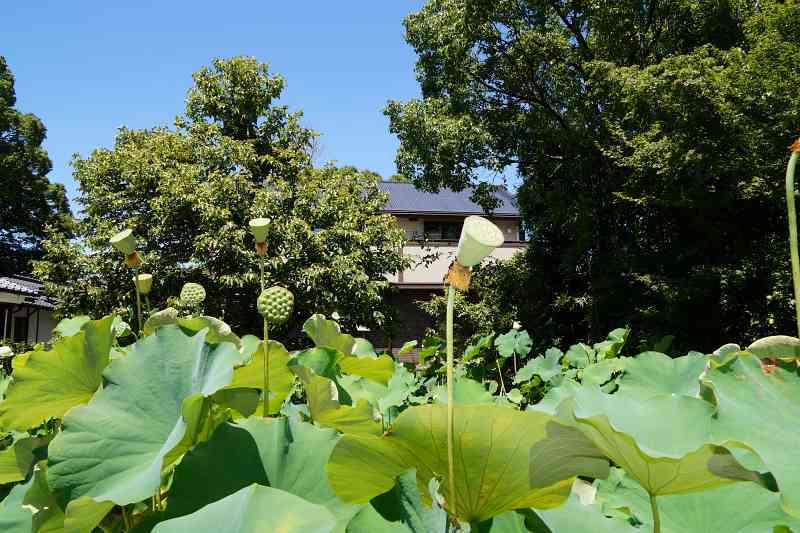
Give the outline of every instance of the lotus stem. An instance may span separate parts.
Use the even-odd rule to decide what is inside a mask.
[[[136,282],[136,279],[139,274],[139,270],[138,267],[133,267],[132,269],[134,273],[134,291],[136,295],[137,316],[138,320],[138,332],[141,337],[142,334],[142,318],[141,297],[140,293],[139,288]]]
[[[496,358],[496,362],[498,373],[499,378],[501,386],[501,390],[503,394],[506,394],[506,390],[502,374],[502,370],[500,364],[500,360]]]
[[[653,533],[661,533],[660,517],[658,507],[656,501],[656,496],[652,494],[649,494],[651,511],[652,516],[653,520]]]
[[[127,513],[126,506],[121,506],[121,509],[123,521],[126,531],[130,531],[131,527],[130,519]]]
[[[264,257],[263,255],[259,255],[260,271],[260,286],[262,293],[265,289],[264,269]]]
[[[786,193],[789,227],[790,250],[793,280],[794,296],[798,334],[800,337],[800,255],[798,251],[798,242],[797,219],[795,195],[795,177],[797,162],[800,157],[800,139],[792,147],[793,150],[787,167],[786,178]]]
[[[264,383],[263,416],[266,419],[269,415],[269,401],[270,397],[269,378],[269,346],[268,325],[268,321],[264,317],[263,322],[264,348]]]
[[[454,297],[455,289],[452,285],[448,285],[447,294],[446,328],[447,346],[447,442],[448,464],[449,498],[449,505],[451,512],[455,515],[456,501],[455,494],[454,459],[454,385],[453,381],[454,365],[453,355],[454,349],[453,319]]]

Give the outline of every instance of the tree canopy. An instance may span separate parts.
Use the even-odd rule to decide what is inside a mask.
[[[46,130],[41,120],[33,114],[20,112],[16,107],[16,95],[13,75],[4,57],[0,55],[0,189],[3,199],[0,203],[0,273],[30,272],[30,260],[41,256],[41,245],[46,225],[53,225],[64,231],[69,228],[70,214],[66,195],[62,185],[49,182],[47,175],[53,166],[42,144],[46,135]]]
[[[385,274],[402,268],[406,261],[400,251],[404,234],[391,217],[380,213],[386,196],[377,189],[375,174],[350,167],[311,167],[310,151],[317,133],[300,125],[300,114],[275,103],[285,85],[282,77],[270,74],[266,65],[246,57],[219,59],[194,74],[195,83],[188,93],[186,112],[176,118],[174,128],[158,127],[143,130],[119,129],[112,149],[97,149],[87,157],[76,156],[74,177],[80,186],[83,215],[78,225],[78,242],[53,232],[45,243],[47,257],[35,269],[50,293],[58,297],[60,314],[86,312],[96,315],[124,305],[130,309],[131,273],[108,244],[109,237],[125,227],[134,229],[147,272],[154,274],[153,305],[160,305],[177,295],[183,282],[198,282],[207,289],[206,311],[248,331],[259,331],[255,300],[259,290],[259,265],[247,227],[250,217],[271,218],[265,282],[287,286],[296,295],[296,317],[337,311],[344,325],[379,326],[391,316],[382,298],[389,287]]]
[[[514,280],[528,289],[508,304],[518,308],[521,321],[538,339],[598,335],[624,323],[655,338],[673,333],[679,345],[691,338],[696,348],[712,349],[725,340],[762,336],[770,331],[789,330],[791,316],[782,175],[791,142],[800,123],[800,69],[800,5],[796,1],[698,0],[638,1],[520,0],[432,0],[406,19],[407,40],[415,48],[422,99],[389,103],[386,112],[401,143],[397,156],[398,171],[426,190],[485,184],[486,170],[519,174],[518,199],[531,242],[526,280]]]

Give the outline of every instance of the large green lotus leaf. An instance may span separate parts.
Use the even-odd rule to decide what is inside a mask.
[[[269,340],[269,380],[270,396],[269,405],[270,413],[274,413],[279,410],[292,388],[294,381],[294,376],[287,366],[290,356],[284,345],[279,342]],[[239,389],[246,388],[264,390],[264,373],[265,351],[263,341],[252,355],[248,363],[238,367],[234,370],[232,382],[225,389]]]
[[[46,464],[42,462],[37,465],[33,475],[27,483],[15,486],[4,501],[0,505],[0,530],[4,533],[64,533],[64,513],[58,505],[47,484]]]
[[[222,342],[231,342],[239,348],[241,347],[241,339],[233,333],[231,327],[223,321],[211,316],[194,316],[192,317],[183,317],[177,318],[176,323],[189,334],[194,334],[208,327],[206,342],[210,344],[216,344]]]
[[[697,397],[700,390],[700,375],[705,369],[708,359],[705,355],[695,352],[674,359],[664,354],[656,352],[645,352],[626,360],[625,373],[619,380],[619,391],[637,395],[641,399],[662,394],[672,394]]]
[[[445,533],[447,529],[447,513],[438,506],[426,506],[423,502],[422,496],[418,487],[416,474],[415,470],[409,470],[398,477],[395,485],[391,490],[372,499],[371,505],[365,507],[348,526],[347,533],[369,533],[373,531],[392,531],[416,533]]]
[[[395,361],[391,356],[387,355],[373,357],[364,356],[366,357],[347,356],[341,357],[338,361],[339,366],[344,373],[355,375],[369,379],[387,386],[395,371]]]
[[[536,444],[551,438],[547,431],[548,424],[554,423],[553,418],[542,413],[522,412],[498,406],[475,405],[471,406],[455,406],[454,427],[456,438],[454,444],[456,501],[448,504],[451,513],[466,522],[484,521],[505,511],[532,506],[549,507],[560,504],[568,495],[571,477],[580,474],[596,476],[598,471],[581,471],[580,467],[554,456],[537,456],[548,469],[542,472],[530,468],[531,449]],[[426,487],[431,478],[441,479],[441,487],[448,487],[448,471],[446,429],[447,407],[442,405],[427,405],[408,409],[399,416],[389,432],[383,437],[364,435],[345,435],[336,446],[327,467],[328,477],[336,493],[346,501],[365,503],[395,487],[397,477],[409,469],[416,469],[418,486],[426,504],[432,503]],[[563,481],[539,488],[534,488],[542,477],[559,478]],[[558,453],[570,451],[565,448],[550,448]]]
[[[335,430],[288,418],[267,419],[254,417],[241,422],[237,427],[249,433],[256,444],[261,463],[271,486],[302,497],[309,502],[325,506],[334,516],[337,522],[337,530],[344,531],[345,527],[362,506],[343,502],[333,491],[325,475],[325,468],[331,453],[340,436]]]
[[[524,330],[522,331],[512,330],[504,334],[497,336],[494,342],[498,352],[503,358],[508,358],[516,355],[522,357],[526,356],[531,350],[532,342],[528,332]]]
[[[161,522],[153,528],[153,533],[185,533],[189,531],[196,533],[262,533],[266,532],[297,533],[331,533],[336,525],[335,518],[325,507],[311,503],[297,496],[278,489],[254,484],[209,505],[190,515]]]
[[[541,412],[553,415],[557,415],[559,406],[568,399],[573,398],[577,391],[581,386],[575,381],[566,377],[559,385],[550,389],[538,403],[528,406],[527,410]]]
[[[717,442],[739,444],[751,449],[759,455],[777,482],[785,510],[791,514],[800,517],[800,462],[795,444],[800,442],[800,377],[794,372],[790,372],[779,367],[762,368],[758,357],[744,355],[723,366],[711,370],[706,378],[716,397],[718,414],[712,426],[712,431]]]
[[[593,348],[583,343],[578,343],[570,347],[565,355],[565,359],[569,362],[571,366],[581,369],[586,367],[596,361],[596,353]]]
[[[98,502],[91,498],[86,496],[71,501],[68,503],[64,520],[64,533],[92,533],[114,506],[113,502]]]
[[[229,325],[223,321],[217,318],[209,316],[202,316],[180,317],[179,312],[175,309],[170,307],[157,312],[151,315],[145,323],[143,328],[145,335],[151,335],[159,328],[164,326],[176,324],[190,335],[198,332],[203,329],[208,328],[206,335],[206,342],[210,344],[216,344],[222,342],[230,342],[241,348],[241,339],[233,333]]]
[[[162,310],[160,310],[150,315],[150,316],[145,322],[143,329],[145,335],[152,335],[159,327],[176,324],[179,314],[178,310],[172,307],[169,307]]]
[[[543,381],[548,381],[561,373],[561,365],[560,361],[564,354],[557,348],[551,348],[546,351],[544,356],[537,357],[531,360],[517,372],[514,378],[514,384],[526,382],[533,378],[537,374]]]
[[[15,360],[13,380],[6,393],[6,398],[0,405],[0,427],[23,431],[39,425],[51,417],[60,418],[72,407],[87,403],[100,386],[103,371],[108,363],[113,336],[111,329],[114,316],[108,316],[100,320],[85,322],[79,332],[72,336],[63,338],[56,342],[50,351],[32,351],[24,363],[18,366]]]
[[[624,358],[611,357],[613,358],[603,359],[596,363],[591,364],[583,369],[581,381],[583,384],[592,385],[590,384],[602,385],[610,381],[615,374],[625,370],[628,362],[634,359],[623,357]]]
[[[80,332],[84,325],[92,319],[88,316],[82,315],[63,319],[57,324],[53,330],[53,332],[63,337],[67,337],[75,335]]]
[[[268,485],[268,480],[261,461],[255,441],[246,430],[230,424],[223,424],[216,430],[211,438],[187,453],[175,469],[165,516],[168,519],[191,514],[208,504],[219,500],[253,484]]]
[[[748,346],[747,350],[760,358],[783,359],[800,359],[800,339],[793,337],[781,335],[777,336],[772,336],[760,339]]]
[[[464,377],[456,379],[453,385],[453,395],[455,404],[465,405],[494,404],[497,398],[490,393],[486,388],[484,384]],[[446,384],[435,388],[433,392],[433,398],[435,402],[442,404],[448,404],[447,389]]]
[[[574,492],[564,504],[556,508],[545,510],[529,511],[526,523],[531,533],[646,533],[650,531],[634,527],[624,519],[609,517],[604,514],[599,504],[584,504]],[[710,532],[713,530],[699,530],[693,533],[704,531]]]
[[[328,320],[322,314],[314,314],[303,324],[303,330],[311,339],[317,347],[326,347],[335,349],[346,355],[351,355],[356,341],[351,335],[341,333],[339,324],[332,320]]]
[[[561,405],[562,412],[572,407],[572,412],[580,430],[612,461],[623,468],[652,494],[659,495],[701,490],[739,480],[759,480],[758,475],[740,465],[728,450],[708,443],[713,442],[710,430],[714,407],[704,400],[678,395],[639,396],[621,393],[611,395],[601,392],[597,386],[578,388],[573,399]]]
[[[366,339],[358,337],[354,339],[354,345],[352,349],[352,355],[359,357],[377,357],[378,355],[375,350],[374,346],[371,342]]]
[[[312,419],[317,423],[325,426],[334,428],[344,433],[360,433],[380,436],[383,432],[383,425],[374,417],[374,409],[368,400],[361,398],[357,400],[355,405],[342,405],[339,400],[340,390],[332,380],[317,375],[302,366],[291,367],[300,378],[305,390],[309,409]]]
[[[4,500],[0,501],[0,530],[4,533],[31,533],[32,531],[34,509],[25,505],[24,501],[26,493],[34,483],[33,477],[28,483],[15,485],[11,490]]]
[[[32,437],[26,437],[16,441],[10,446],[4,450],[0,451],[0,484],[22,481],[26,479],[36,461],[34,450],[47,446],[49,440],[44,438]]]
[[[610,358],[616,358],[624,347],[630,333],[630,329],[626,328],[617,328],[609,333],[606,340],[593,345],[593,349],[595,350],[597,360],[599,361]]]
[[[188,427],[199,425],[196,421],[184,420],[184,403],[198,397],[208,397],[231,381],[234,365],[240,355],[233,344],[224,343],[211,347],[204,342],[205,329],[191,338],[175,326],[165,326],[135,344],[129,355],[110,364],[104,374],[106,385],[88,405],[75,408],[64,419],[64,429],[52,442],[49,449],[50,462],[49,479],[52,489],[63,492],[68,501],[89,495],[96,501],[110,501],[122,505],[140,501],[152,495],[160,483],[164,457],[182,443]]]
[[[687,494],[663,496],[657,498],[662,533],[690,533],[705,532],[750,533],[772,532],[774,528],[781,526],[791,527],[794,532],[800,530],[800,521],[784,512],[781,507],[779,495],[752,483],[740,483]],[[642,530],[647,531],[652,528],[652,515],[648,494],[641,486],[629,477],[615,474],[607,480],[597,480],[597,500],[602,503],[605,511],[623,516],[633,516],[643,525]]]

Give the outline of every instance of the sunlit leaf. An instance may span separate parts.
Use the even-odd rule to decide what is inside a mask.
[[[299,497],[278,489],[253,484],[223,499],[208,505],[193,514],[159,523],[153,528],[153,533],[184,533],[189,530],[195,533],[216,533],[223,531],[230,533],[261,533],[267,531],[290,533],[328,533],[333,531],[336,523],[332,514],[323,506],[312,504]]]
[[[533,445],[550,439],[546,426],[555,423],[551,417],[541,413],[523,412],[496,406],[457,406],[455,410],[455,467],[456,501],[446,505],[454,515],[467,522],[482,521],[508,510],[532,506],[549,507],[558,505],[567,497],[572,477],[578,474],[597,475],[597,470],[590,472],[575,471],[569,461],[561,461],[561,453],[569,451],[545,446],[548,451],[536,456],[542,463],[542,470],[530,464],[530,451]],[[336,493],[346,501],[365,503],[395,487],[397,477],[412,467],[417,473],[417,483],[424,502],[430,506],[431,500],[425,489],[432,478],[440,478],[445,494],[448,483],[446,429],[447,409],[442,404],[408,408],[400,415],[386,436],[346,435],[338,442],[328,465],[328,477]],[[530,488],[537,480],[546,478],[563,480],[541,488]]]
[[[230,382],[239,353],[232,344],[224,343],[211,347],[204,343],[204,331],[190,338],[175,326],[166,326],[138,342],[127,357],[112,362],[103,374],[107,385],[87,405],[74,408],[64,419],[64,429],[52,442],[49,449],[50,467],[47,478],[53,490],[61,491],[70,501],[88,495],[98,502],[111,501],[120,504],[134,503],[151,496],[160,483],[164,457],[183,440],[188,427],[197,423],[183,419],[183,404],[192,397],[208,397]],[[113,446],[103,445],[112,442]]]
[[[511,357],[515,355],[519,357],[525,357],[530,351],[532,346],[532,342],[529,335],[526,330],[518,331],[513,329],[505,334],[497,336],[494,343],[498,352],[502,357],[507,358]]]
[[[84,322],[79,332],[56,342],[50,351],[32,351],[24,364],[14,363],[13,381],[6,392],[6,399],[0,405],[0,427],[22,431],[39,425],[51,417],[60,418],[72,407],[87,403],[101,385],[103,371],[108,363],[112,340],[111,326],[114,316],[108,316],[100,320]]]
[[[706,379],[713,391],[716,400],[718,413],[712,426],[712,431],[717,442],[739,444],[751,449],[758,454],[777,481],[784,509],[791,514],[800,518],[800,467],[796,447],[790,444],[800,441],[800,379],[796,372],[790,372],[779,367],[763,368],[758,357],[743,355],[725,365],[709,371]]]

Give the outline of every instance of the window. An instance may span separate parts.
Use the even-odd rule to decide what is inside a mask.
[[[431,240],[458,240],[460,236],[462,225],[462,221],[452,221],[426,220],[424,223],[424,228],[425,238]]]
[[[13,342],[27,342],[28,334],[28,318],[24,317],[14,317]]]

